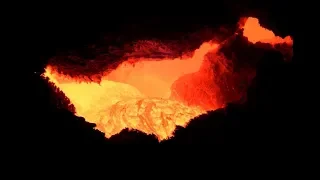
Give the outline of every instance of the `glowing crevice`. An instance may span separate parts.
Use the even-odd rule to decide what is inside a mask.
[[[84,117],[88,121],[96,124],[98,130],[104,132],[106,137],[108,138],[126,128],[132,129],[136,129],[148,134],[155,134],[160,141],[171,137],[177,125],[182,126],[186,126],[190,120],[204,113],[208,110],[213,110],[222,107],[214,101],[208,101],[206,105],[200,94],[193,94],[192,100],[198,102],[198,106],[189,104],[171,95],[176,92],[172,85],[182,76],[193,73],[198,72],[203,65],[203,61],[208,53],[215,53],[218,51],[219,43],[205,42],[195,51],[192,57],[187,58],[165,59],[155,59],[147,58],[131,59],[122,63],[115,69],[102,78],[100,84],[93,82],[82,82],[77,78],[73,78],[59,73],[53,68],[57,65],[48,65],[43,76],[46,77],[68,97],[74,106],[76,111],[76,115]],[[272,44],[281,43],[293,44],[291,37],[282,38],[275,36],[273,32],[260,26],[257,18],[248,18],[243,27],[243,34],[250,42],[255,43],[259,41]],[[217,59],[215,62],[223,65],[223,61]],[[209,74],[215,76],[214,72],[204,72]],[[216,92],[205,92],[214,94]],[[180,94],[185,92],[178,91]],[[134,63],[128,63],[129,61]]]

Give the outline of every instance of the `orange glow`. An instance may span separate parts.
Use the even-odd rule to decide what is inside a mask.
[[[280,37],[275,35],[272,31],[265,28],[261,26],[258,19],[257,18],[249,17],[246,21],[244,27],[243,25],[244,32],[243,30],[243,35],[248,38],[249,41],[253,43],[260,42],[272,44],[272,45],[277,44],[286,43],[292,45],[293,43],[293,41],[291,37],[290,36],[286,36],[284,39]]]
[[[57,72],[54,65],[48,65],[43,76],[46,77],[67,96],[75,107],[76,115],[84,117],[88,121],[96,124],[98,130],[104,132],[106,137],[108,138],[126,128],[139,130],[148,134],[155,134],[160,141],[171,137],[177,125],[185,127],[190,120],[204,113],[209,110],[214,110],[221,107],[226,102],[219,102],[216,98],[216,91],[220,90],[215,84],[208,86],[213,80],[229,70],[226,67],[226,59],[222,56],[218,56],[219,47],[219,43],[205,42],[195,51],[192,57],[187,57],[171,59],[142,58],[136,59],[131,58],[123,62],[115,69],[106,73],[101,79],[100,83],[92,82],[82,82],[80,78],[71,77]],[[272,32],[261,27],[256,18],[248,18],[246,23],[243,27],[245,36],[253,43],[260,41],[271,43],[275,39],[280,40]],[[184,77],[188,77],[193,73],[198,73],[197,77],[191,76],[197,82],[193,89],[187,89],[182,81]],[[210,64],[203,62],[208,58],[215,58]],[[211,65],[219,69],[219,72],[210,70]],[[205,77],[199,83],[198,76]],[[208,54],[214,55],[209,57]],[[197,87],[197,91],[193,90]],[[283,40],[280,42],[287,42]]]

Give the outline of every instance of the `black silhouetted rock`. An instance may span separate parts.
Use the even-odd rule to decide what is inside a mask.
[[[156,136],[152,135],[148,135],[140,131],[136,130],[123,129],[119,134],[114,135],[110,138],[108,139],[108,143],[113,144],[158,144],[158,140],[157,140]]]

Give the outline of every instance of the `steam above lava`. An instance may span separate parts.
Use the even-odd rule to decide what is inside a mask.
[[[97,129],[105,133],[105,136],[108,138],[115,134],[120,133],[124,128],[136,129],[148,134],[153,134],[157,136],[160,141],[171,137],[177,125],[185,127],[190,120],[210,110],[214,110],[223,107],[227,102],[238,100],[243,94],[233,85],[237,84],[234,67],[232,61],[225,56],[221,51],[225,46],[222,42],[205,42],[190,56],[171,58],[130,58],[123,62],[114,69],[108,69],[103,77],[99,78],[100,83],[96,82],[84,82],[81,78],[73,77],[61,73],[56,70],[59,64],[50,64],[46,67],[43,77],[45,77],[66,95],[75,107],[76,115],[84,117],[88,122],[95,123]],[[291,47],[292,41],[290,35],[283,39],[277,36],[271,31],[260,26],[258,19],[249,17],[241,27],[243,30],[243,36],[247,38],[250,44],[258,42],[272,44],[286,44]],[[249,81],[252,77],[247,77],[250,74],[240,75]],[[228,78],[234,79],[230,85]],[[233,41],[228,39],[225,41]],[[227,91],[233,95],[229,95]]]

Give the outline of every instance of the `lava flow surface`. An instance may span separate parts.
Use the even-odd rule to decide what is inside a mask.
[[[85,81],[81,78],[73,77],[57,70],[59,64],[49,63],[46,68],[43,77],[47,78],[54,86],[61,90],[74,106],[76,115],[84,117],[89,122],[96,124],[96,128],[104,133],[107,138],[120,132],[125,128],[138,130],[148,134],[152,134],[156,135],[159,141],[167,139],[173,136],[173,133],[177,125],[185,127],[188,123],[192,119],[211,110],[215,110],[222,107],[230,101],[235,101],[241,98],[242,94],[235,87],[227,86],[231,93],[238,95],[231,97],[221,88],[221,82],[233,72],[232,62],[219,51],[229,39],[222,42],[205,42],[191,55],[185,55],[175,58],[131,58],[124,60],[114,69],[108,68],[99,81],[89,82]],[[258,19],[250,17],[246,19],[239,29],[243,32],[242,35],[248,39],[249,43],[253,44],[258,42],[270,44],[274,46],[278,44],[286,44],[292,47],[293,41],[290,36],[283,38],[277,36],[271,31],[260,26]]]

